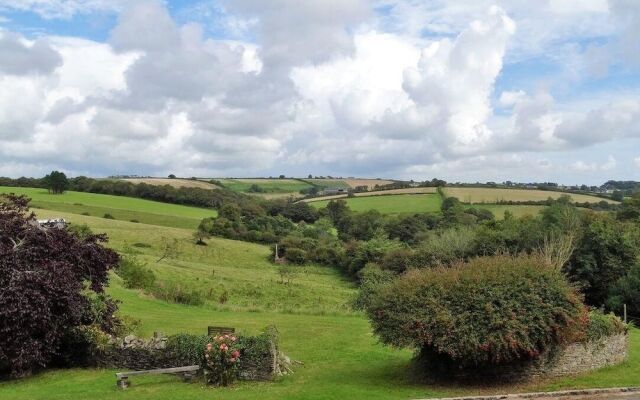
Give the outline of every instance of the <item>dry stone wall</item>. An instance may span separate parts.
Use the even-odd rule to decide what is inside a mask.
[[[468,380],[487,379],[505,381],[523,381],[543,377],[557,377],[578,374],[621,363],[626,359],[628,348],[628,334],[622,333],[583,343],[575,343],[564,346],[557,346],[543,353],[537,359],[525,362],[501,366],[484,368],[480,370],[458,371],[454,374],[457,379]]]

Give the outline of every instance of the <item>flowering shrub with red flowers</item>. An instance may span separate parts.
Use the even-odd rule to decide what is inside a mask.
[[[239,368],[240,350],[237,344],[238,337],[226,334],[213,337],[213,342],[207,343],[205,350],[205,378],[207,383],[218,386],[227,386],[234,382],[238,377],[239,373]]]

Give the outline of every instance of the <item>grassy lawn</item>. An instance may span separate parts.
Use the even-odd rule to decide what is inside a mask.
[[[499,201],[537,201],[546,200],[550,197],[554,199],[558,198],[563,195],[570,195],[573,202],[582,202],[597,203],[601,201],[605,201],[609,203],[617,203],[616,201],[588,195],[565,193],[552,191],[517,189],[458,187],[444,187],[444,192],[447,197],[455,197],[465,203],[475,204],[480,203],[495,203]]]
[[[261,179],[255,178],[257,179],[220,179],[219,181],[228,189],[239,192],[248,192],[252,185],[258,185],[265,193],[283,193],[298,192],[303,189],[312,188],[311,184],[295,179],[269,179],[267,178]]]
[[[156,329],[167,333],[186,332],[203,333],[207,325],[216,324],[235,327],[245,333],[255,333],[268,324],[275,324],[280,331],[283,350],[292,358],[303,362],[304,366],[296,366],[294,375],[263,383],[242,383],[230,388],[206,388],[199,384],[186,384],[174,377],[136,377],[130,389],[121,393],[115,388],[114,370],[65,370],[51,371],[17,382],[0,383],[0,397],[14,400],[63,399],[193,399],[210,398],[239,399],[405,399],[461,395],[518,392],[602,387],[633,386],[640,383],[640,331],[634,329],[631,333],[630,357],[626,363],[576,377],[555,379],[515,386],[482,387],[429,385],[413,381],[409,373],[410,352],[390,349],[379,345],[371,334],[367,321],[362,316],[317,316],[262,312],[224,312],[164,303],[143,297],[132,291],[123,289],[115,282],[109,292],[122,301],[121,310],[142,320],[142,326],[139,333],[149,335]]]
[[[365,211],[374,209],[384,214],[417,213],[436,212],[440,212],[441,199],[438,194],[404,194],[402,195],[394,195],[374,196],[350,198],[345,199],[349,206],[354,211]],[[317,208],[322,208],[326,206],[329,201],[326,200],[309,203]]]
[[[118,220],[128,221],[135,219],[142,223],[154,225],[190,228],[195,229],[203,218],[217,215],[216,210],[165,203],[129,197],[67,191],[60,195],[49,194],[46,189],[28,188],[0,187],[0,193],[13,193],[26,195],[32,199],[31,207],[58,211],[50,216],[58,216],[64,213],[80,214],[88,213],[92,216],[101,217],[108,213]]]

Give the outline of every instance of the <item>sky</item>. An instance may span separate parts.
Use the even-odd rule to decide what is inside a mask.
[[[424,180],[436,177],[450,181],[505,181],[601,184],[607,180],[640,180],[640,1],[634,0],[305,0],[0,0],[0,176],[41,176],[56,168],[70,175],[106,176],[119,174],[227,177],[330,175]]]

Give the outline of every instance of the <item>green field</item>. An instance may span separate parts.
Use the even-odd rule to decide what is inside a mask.
[[[162,282],[179,282],[184,289],[201,291],[207,298],[206,308],[212,309],[252,311],[273,310],[288,312],[320,314],[325,313],[351,313],[348,303],[355,294],[355,289],[351,283],[344,281],[334,269],[315,266],[301,266],[289,285],[279,284],[278,267],[270,263],[270,249],[266,246],[218,238],[209,239],[209,246],[198,246],[193,243],[192,234],[194,230],[164,227],[54,212],[47,210],[36,210],[38,217],[62,216],[73,224],[87,223],[94,231],[107,233],[110,238],[110,246],[121,252],[133,253],[148,265]],[[176,257],[156,262],[164,238],[178,239],[178,253]],[[223,305],[218,302],[223,292],[227,293],[228,299]]]
[[[320,188],[338,188],[349,189],[350,185],[344,180],[336,179],[304,179],[304,181],[309,183]]]
[[[298,192],[301,190],[311,188],[311,184],[295,179],[274,179],[262,178],[248,179],[239,179],[218,179],[224,187],[237,192],[248,192],[252,185],[256,185],[262,189],[266,193],[285,193]]]
[[[46,189],[8,187],[0,187],[0,193],[13,193],[26,195],[32,199],[32,207],[57,211],[53,216],[57,216],[63,213],[81,214],[87,213],[91,216],[101,217],[108,213],[112,215],[115,219],[124,221],[137,220],[141,223],[164,226],[187,228],[196,228],[203,218],[217,215],[216,210],[178,205],[128,197],[68,191],[60,195],[49,194]]]
[[[282,351],[304,364],[296,366],[294,374],[271,382],[241,382],[229,388],[208,388],[199,383],[187,384],[172,376],[144,376],[132,378],[132,386],[125,392],[117,390],[113,370],[91,369],[51,370],[26,379],[0,383],[0,399],[25,400],[123,399],[154,400],[219,398],[280,400],[285,399],[405,399],[575,388],[635,386],[640,382],[640,330],[631,330],[630,357],[625,364],[574,377],[554,379],[508,387],[435,385],[414,381],[410,371],[411,352],[383,347],[371,333],[369,323],[363,315],[350,309],[349,305],[356,292],[355,286],[329,267],[301,267],[290,285],[279,284],[278,267],[269,262],[269,247],[224,239],[210,239],[207,246],[194,246],[190,237],[192,230],[132,223],[47,210],[35,210],[38,216],[45,217],[62,215],[73,223],[87,223],[95,232],[106,232],[110,237],[110,246],[120,251],[134,252],[154,270],[160,281],[172,281],[190,289],[207,291],[213,288],[213,293],[204,306],[188,306],[164,302],[137,290],[124,289],[117,275],[112,274],[109,293],[120,302],[120,311],[141,321],[137,334],[148,336],[155,330],[170,334],[181,332],[204,333],[208,325],[234,326],[240,333],[255,334],[271,323],[280,331]],[[162,238],[176,238],[179,242],[179,255],[156,263]],[[397,195],[348,200],[377,200],[389,197],[419,198],[438,195]],[[223,288],[229,292],[229,301],[220,305],[218,294]]]
[[[418,213],[435,212],[440,212],[441,199],[439,194],[405,194],[403,195],[385,195],[365,197],[357,197],[344,199],[352,210],[357,212],[375,209],[384,214]],[[329,200],[308,203],[317,208],[322,208],[326,206]]]

